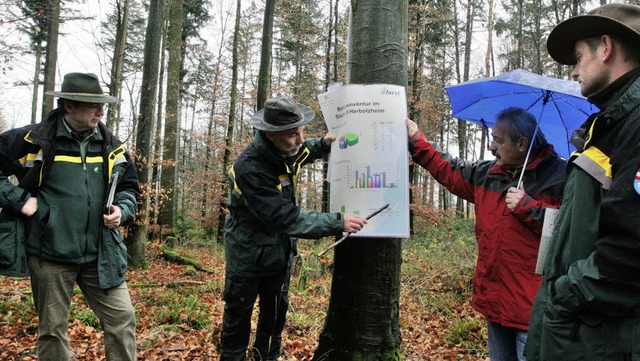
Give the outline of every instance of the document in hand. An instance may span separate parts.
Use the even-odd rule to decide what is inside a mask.
[[[118,183],[119,173],[115,172],[111,183],[107,200],[105,207],[105,214],[109,215],[111,212],[111,206],[113,203],[116,188]]]
[[[546,257],[555,225],[557,216],[560,210],[553,208],[545,208],[545,215],[544,217],[540,243],[537,260],[535,274],[542,274]]]

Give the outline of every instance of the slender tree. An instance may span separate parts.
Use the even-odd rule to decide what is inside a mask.
[[[158,223],[164,230],[172,229],[177,204],[176,191],[175,187],[176,183],[176,162],[178,155],[179,124],[180,114],[180,97],[182,84],[181,79],[182,50],[183,46],[182,41],[183,23],[184,17],[183,12],[184,0],[172,0],[168,38],[167,93],[164,131],[161,185],[167,200],[159,209]]]
[[[232,47],[232,73],[230,99],[229,113],[225,141],[225,147],[222,165],[222,179],[226,178],[227,173],[231,160],[231,148],[233,137],[233,132],[236,120],[237,104],[237,100],[238,68],[239,64],[238,53],[240,33],[241,13],[241,0],[236,0],[237,4],[234,32]],[[218,240],[222,242],[222,228],[226,214],[224,211],[225,205],[225,200],[221,199],[219,203]]]
[[[101,40],[100,46],[109,57],[108,62],[112,62],[109,87],[110,93],[118,97],[121,101],[109,108],[106,121],[109,128],[118,136],[124,136],[133,143],[135,143],[138,103],[140,99],[140,91],[138,74],[142,74],[144,46],[144,41],[147,19],[147,12],[137,0],[117,0],[114,4],[112,10],[101,24]]]
[[[153,158],[152,132],[154,128],[154,117],[157,98],[158,73],[160,56],[164,0],[150,0],[149,15],[146,31],[140,112],[137,129],[135,160],[137,172],[144,192],[138,216],[138,221],[134,224],[127,240],[127,246],[130,266],[135,268],[146,267],[146,247],[149,217],[149,188],[152,173],[151,169]]]
[[[260,63],[260,67],[258,77],[258,83],[256,107],[257,110],[261,109],[268,98],[271,79],[272,45],[273,27],[275,8],[275,0],[266,0],[263,25],[262,41]]]
[[[48,22],[46,46],[44,85],[43,93],[49,91],[53,91],[55,87],[55,73],[57,62],[57,56],[58,40],[60,20],[60,0],[53,0],[49,1],[49,7],[46,9]],[[43,97],[42,104],[42,119],[53,109],[53,100],[49,97]]]
[[[116,23],[115,45],[113,51],[113,57],[111,71],[111,78],[109,86],[110,95],[119,98],[122,86],[126,44],[129,22],[129,0],[116,0],[114,7]],[[118,118],[120,107],[120,101],[111,107],[108,111],[106,124],[109,129],[116,129],[116,121]]]
[[[313,360],[388,360],[400,358],[399,298],[400,292],[401,239],[386,238],[356,238],[343,243],[335,251],[330,303],[326,321]],[[407,86],[407,0],[361,0],[352,3],[347,78],[348,82],[359,84],[387,83]]]
[[[31,46],[34,56],[34,70],[32,84],[32,99],[31,122],[34,125],[38,120],[37,108],[42,64],[43,44],[47,38],[48,24],[48,9],[49,2],[45,0],[26,0],[21,3],[20,9],[26,21],[24,25],[18,23],[18,28],[29,36],[31,42]]]
[[[492,66],[493,54],[493,30],[494,26],[493,22],[494,6],[494,0],[488,0],[487,13],[487,29],[488,33],[487,44],[487,50],[485,58],[485,68],[484,77],[490,77],[492,73],[491,71],[496,69]],[[480,126],[481,132],[481,151],[479,155],[479,160],[484,160],[484,156],[488,141],[487,133],[488,131],[488,127],[482,125]]]
[[[328,30],[326,42],[325,57],[325,91],[328,90],[331,80],[331,54],[333,37],[333,31],[337,32],[337,28],[334,28],[333,23],[334,13],[333,0],[329,0],[329,7]],[[328,180],[328,163],[324,161],[323,166],[322,201],[321,200],[322,208],[322,212],[329,212],[329,206],[330,184]],[[337,17],[338,13],[335,13],[335,17]]]

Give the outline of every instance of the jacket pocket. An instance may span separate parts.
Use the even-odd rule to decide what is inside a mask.
[[[104,289],[108,289],[120,285],[125,281],[127,264],[127,249],[124,243],[124,237],[118,229],[109,229],[102,226],[102,237],[98,252],[98,271],[100,286]]]
[[[50,257],[57,257],[62,261],[66,261],[81,259],[85,255],[83,250],[87,245],[87,239],[84,230],[81,230],[84,225],[86,216],[79,216],[75,219],[78,223],[73,225],[70,217],[66,216],[65,211],[55,206],[50,206],[50,208],[39,217],[38,226],[41,230],[43,236],[36,238],[40,240],[41,254]]]
[[[255,232],[253,236],[256,246],[254,250],[254,263],[259,271],[268,272],[278,272],[285,269],[287,260],[287,251],[288,245],[283,242],[278,235],[270,234],[266,234],[259,232]]]
[[[0,216],[0,274],[7,276],[29,276],[28,264],[25,247],[25,221],[20,217],[2,213]]]
[[[8,221],[4,222],[4,221],[0,223],[0,267],[4,268],[9,267],[15,263],[17,256],[17,246],[16,231],[15,222]]]
[[[542,319],[541,354],[544,360],[556,360],[571,361],[596,360],[603,359],[603,354],[606,349],[606,335],[602,335],[601,318],[586,313],[574,315],[570,313],[561,306],[556,304],[548,303]]]

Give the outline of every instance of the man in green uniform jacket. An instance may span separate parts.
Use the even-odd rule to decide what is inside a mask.
[[[564,195],[545,266],[543,281],[534,304],[525,354],[528,360],[640,360],[640,47],[640,6],[625,4],[608,4],[597,8],[585,15],[573,17],[557,25],[550,34],[547,43],[550,55],[558,62],[575,66],[572,75],[580,84],[582,94],[602,110],[592,116],[574,133],[572,142],[578,148],[569,159]]]
[[[19,258],[9,261],[16,254],[0,253],[0,274],[15,275],[30,273],[34,302],[38,317],[38,360],[65,361],[71,359],[72,355],[67,334],[69,313],[75,284],[79,286],[86,300],[99,319],[103,330],[107,360],[136,360],[135,313],[126,284],[127,252],[119,226],[132,220],[137,210],[136,202],[140,191],[134,166],[123,145],[100,121],[105,112],[104,103],[117,102],[117,98],[104,94],[96,74],[69,73],[64,78],[60,92],[47,92],[46,95],[58,97],[58,106],[40,123],[10,130],[0,135],[0,204],[4,219],[19,219],[28,226],[16,236],[17,227],[0,229],[0,244],[3,250],[15,240],[24,251],[21,256],[28,257],[28,270],[14,269],[12,263],[27,264]],[[14,175],[20,184],[13,184],[8,177]],[[110,188],[114,190],[113,200],[109,198]]]
[[[348,213],[321,213],[314,211],[305,211],[296,205],[295,194],[298,174],[302,166],[326,155],[335,136],[328,134],[321,138],[304,139],[304,126],[316,117],[314,111],[284,95],[266,101],[264,108],[252,116],[252,125],[257,129],[254,140],[240,153],[229,174],[230,194],[228,200],[229,215],[226,220],[224,238],[226,265],[226,274],[224,296],[225,304],[220,349],[222,361],[245,361],[251,328],[251,317],[255,300],[259,296],[259,316],[254,345],[254,360],[276,360],[280,354],[281,336],[288,307],[288,291],[291,261],[296,254],[297,237],[316,238],[358,231],[367,223],[364,217]]]

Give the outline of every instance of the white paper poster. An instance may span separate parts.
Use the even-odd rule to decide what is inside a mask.
[[[364,229],[351,236],[372,237],[409,237],[408,143],[405,122],[407,116],[405,88],[398,85],[376,84],[374,85],[346,85],[318,96],[320,106],[330,133],[336,135],[337,139],[333,142],[329,160],[330,208],[332,212],[355,213],[366,217],[388,203],[388,207],[370,219]]]
[[[551,208],[545,208],[545,215],[544,215],[542,232],[535,272],[537,274],[543,274],[544,266],[546,258],[555,226],[556,220],[559,213],[559,209]]]

